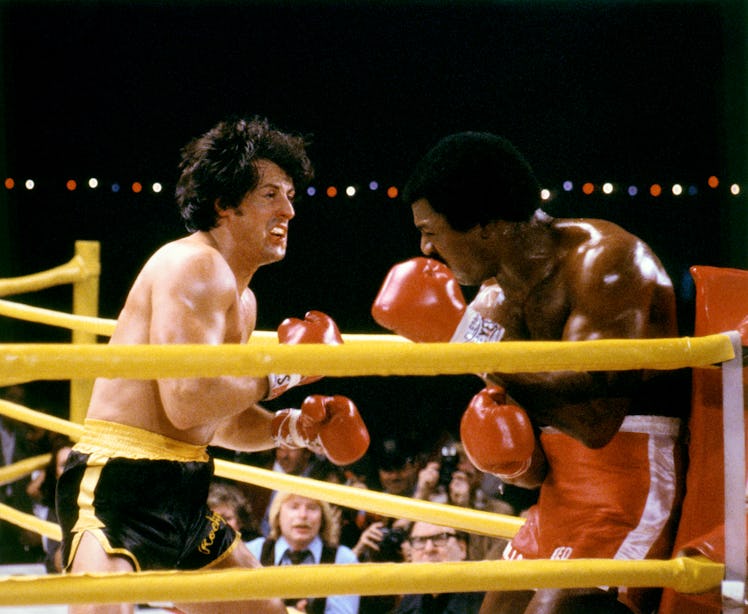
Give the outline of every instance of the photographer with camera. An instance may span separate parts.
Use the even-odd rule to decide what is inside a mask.
[[[450,442],[439,447],[440,452],[419,471],[413,498],[510,515],[516,515],[516,511],[509,503],[486,494],[481,487],[485,475],[475,467],[467,456],[461,443],[457,442]],[[474,560],[499,559],[507,542],[503,539],[474,534],[469,541],[469,559]]]
[[[389,494],[412,497],[417,475],[416,455],[410,445],[393,438],[386,438],[372,442],[371,453],[346,470],[348,478],[346,483],[350,486],[375,490]],[[407,536],[409,521],[390,518],[362,510],[348,509],[342,511],[344,528],[340,542],[349,546],[356,554],[360,561],[387,562],[398,562],[403,560],[401,545]]]
[[[372,440],[371,451],[358,465],[365,475],[359,475],[350,485],[367,488],[398,496],[413,497],[419,468],[419,455],[415,446],[407,440],[390,437]],[[404,562],[407,557],[403,549],[407,539],[410,521],[403,519],[386,518],[375,514],[358,512],[354,521],[358,532],[356,537],[350,532],[348,538],[356,543],[350,547],[361,562]],[[391,614],[399,601],[401,595],[378,595],[361,597],[359,614]]]

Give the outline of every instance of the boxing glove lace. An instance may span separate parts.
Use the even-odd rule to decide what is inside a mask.
[[[450,269],[444,264],[434,259],[417,257],[395,265],[389,271],[373,304],[371,312],[375,321],[386,329],[416,342],[484,342],[500,340],[505,330],[499,324],[481,316],[473,307],[467,305],[459,285]]]
[[[330,316],[318,311],[308,311],[303,320],[296,318],[287,318],[280,325],[277,332],[279,342],[285,344],[314,343],[322,343],[330,345],[342,344],[343,340],[338,328],[334,321]],[[323,376],[305,376],[297,374],[268,374],[268,393],[264,399],[268,400],[273,399],[293,387],[312,383],[320,380]]]
[[[360,459],[368,448],[370,440],[368,431],[353,401],[344,396],[309,395],[303,402],[300,409],[286,409],[276,412],[273,418],[271,427],[273,440],[276,446],[283,445],[296,448],[305,447],[319,454],[323,454],[336,465],[348,465]]]

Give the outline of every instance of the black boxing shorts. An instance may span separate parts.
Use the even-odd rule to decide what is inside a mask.
[[[58,482],[56,506],[63,536],[62,557],[67,570],[70,566],[83,534],[87,532],[93,535],[107,553],[127,557],[137,570],[174,569],[191,570],[204,568],[224,558],[239,542],[239,537],[221,516],[211,511],[206,504],[210,482],[213,476],[213,463],[204,446],[193,445],[127,425],[97,420],[86,420],[84,434],[74,447]]]

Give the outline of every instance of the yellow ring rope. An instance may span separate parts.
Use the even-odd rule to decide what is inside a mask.
[[[10,317],[31,322],[91,333],[102,336],[111,336],[116,326],[116,320],[70,314],[0,299],[0,316]],[[345,343],[354,343],[375,341],[382,342],[407,342],[407,340],[399,336],[390,334],[356,334],[342,333],[342,337]],[[250,340],[250,344],[259,343],[277,343],[277,333],[273,331],[254,331]]]
[[[680,558],[666,561],[569,560],[565,561],[485,561],[434,565],[400,564],[318,565],[295,570],[296,576],[287,577],[289,567],[213,572],[144,572],[128,574],[100,574],[12,577],[0,581],[0,604],[60,604],[62,594],[64,603],[173,601],[246,599],[293,594],[322,595],[350,593],[363,595],[476,590],[517,590],[541,586],[563,588],[609,585],[670,587],[682,592],[702,592],[719,586],[724,574],[724,565],[701,559]],[[523,521],[519,518],[390,495],[287,475],[217,459],[216,475],[269,488],[289,490],[349,507],[365,509],[393,517],[419,519],[476,533],[512,537]],[[0,401],[0,413],[79,438],[82,427],[6,401]],[[60,539],[59,527],[1,505],[0,516],[53,539]],[[42,456],[11,466],[0,479],[32,471],[43,460]],[[246,577],[246,573],[263,575]]]
[[[175,377],[208,377],[220,375],[247,375],[262,376],[272,372],[281,373],[323,374],[329,376],[394,375],[429,375],[492,372],[530,372],[559,370],[670,369],[713,365],[734,358],[734,350],[728,336],[719,334],[702,337],[641,340],[637,339],[614,340],[534,342],[517,341],[486,344],[455,343],[409,344],[374,342],[334,346],[315,344],[289,345],[114,345],[90,344],[0,344],[0,381],[15,381],[27,378],[55,380],[96,377],[154,378]]]
[[[0,486],[16,481],[28,475],[34,471],[43,467],[51,460],[51,455],[48,453],[24,459],[15,463],[6,466],[0,467]]]
[[[15,278],[0,279],[0,296],[28,293],[49,288],[55,286],[69,284],[92,277],[98,277],[100,273],[100,268],[98,264],[87,263],[82,257],[76,255],[69,262],[45,271]]]
[[[112,574],[87,574],[13,577],[0,581],[0,605],[16,605],[26,603],[47,604],[116,603],[122,601],[141,603],[160,601],[189,602],[237,600],[286,596],[292,594],[319,596],[331,594],[353,594],[366,595],[493,590],[523,590],[543,586],[558,588],[606,585],[671,587],[681,592],[703,592],[720,584],[724,566],[697,557],[658,561],[626,561],[581,559],[562,561],[488,561],[441,563],[375,563],[343,565],[284,566],[220,571],[186,572],[167,571]]]
[[[728,336],[643,340],[606,340],[583,342],[506,342],[498,344],[411,344],[394,335],[344,335],[345,346],[278,346],[274,332],[256,331],[246,346],[110,346],[95,344],[0,344],[0,384],[22,381],[95,377],[201,377],[219,375],[264,375],[271,372],[322,374],[330,376],[463,374],[496,371],[513,372],[558,370],[671,369],[714,365],[734,358],[734,350]],[[657,561],[578,560],[552,561],[487,561],[437,564],[391,564],[325,565],[196,572],[157,572],[9,577],[0,581],[0,605],[106,603],[164,601],[215,601],[285,596],[289,594],[322,595],[350,593],[364,595],[480,590],[519,590],[537,587],[568,588],[607,585],[671,587],[680,592],[703,592],[719,586],[725,574],[725,566],[697,557]],[[282,488],[347,506],[391,516],[424,520],[477,533],[511,537],[522,523],[521,519],[310,480],[219,460],[215,461],[217,475],[276,489]],[[0,296],[23,293],[99,276],[99,266],[76,256],[70,262],[45,272],[0,282]],[[0,314],[104,336],[111,335],[117,322],[88,316],[72,315],[0,300]],[[77,439],[82,429],[78,425],[0,400],[0,413]],[[0,504],[0,517],[59,540],[59,527]],[[46,463],[48,454],[14,464],[0,472],[0,483],[20,478]]]

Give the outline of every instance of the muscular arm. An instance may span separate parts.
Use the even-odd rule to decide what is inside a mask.
[[[149,344],[215,344],[244,342],[253,329],[256,316],[256,307],[253,296],[247,291],[241,299],[233,275],[219,254],[211,250],[205,250],[190,254],[176,253],[172,260],[155,274],[151,286]],[[167,379],[158,380],[158,388],[166,416],[176,428],[184,430],[221,423],[227,418],[240,414],[249,408],[254,413],[258,411],[253,405],[267,392],[266,378],[223,376],[218,377]],[[267,447],[271,446],[268,429]]]
[[[541,373],[490,374],[488,379],[505,387],[511,391],[518,404],[526,410],[536,424],[543,426],[552,426],[577,439],[589,447],[598,448],[606,445],[618,430],[631,405],[629,395],[623,391],[640,378],[634,373],[592,373],[560,371]]]
[[[647,247],[627,234],[616,234],[575,253],[566,264],[564,283],[570,288],[570,311],[563,328],[562,340],[571,341],[613,338],[652,338],[676,335],[675,304],[672,286],[661,265]],[[565,371],[544,373],[494,374],[489,378],[505,386],[507,390],[538,424],[553,426],[593,448],[602,447],[614,436],[631,407],[631,397],[642,376],[640,371],[614,372],[580,372]]]
[[[274,445],[271,435],[271,423],[274,414],[257,405],[253,405],[239,414],[230,417],[224,420],[216,431],[210,444],[228,449],[249,452],[271,449]]]

